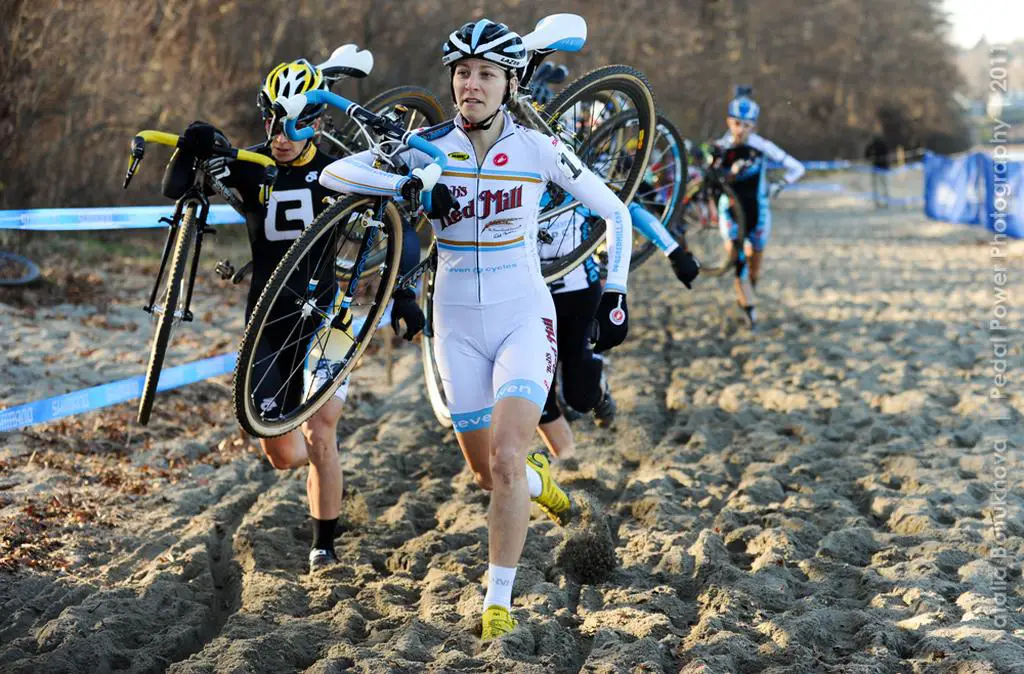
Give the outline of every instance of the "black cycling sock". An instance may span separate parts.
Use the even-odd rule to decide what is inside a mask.
[[[311,518],[313,533],[313,538],[312,549],[320,549],[334,551],[334,539],[338,518],[327,520],[323,520]]]

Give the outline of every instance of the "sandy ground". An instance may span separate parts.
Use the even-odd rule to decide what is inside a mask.
[[[1009,423],[991,423],[992,350],[988,323],[995,302],[987,235],[967,228],[931,223],[912,210],[875,211],[858,199],[793,193],[778,203],[756,335],[745,329],[726,280],[702,279],[693,293],[680,288],[663,259],[649,261],[631,281],[631,337],[610,359],[619,418],[609,432],[584,419],[575,423],[582,460],[579,470],[558,469],[563,485],[589,493],[606,510],[620,566],[603,581],[587,585],[556,562],[564,533],[536,512],[514,590],[519,630],[483,648],[477,638],[486,563],[486,496],[471,483],[451,433],[438,428],[424,399],[417,349],[401,347],[390,388],[378,358],[357,372],[339,435],[347,480],[338,567],[310,576],[305,569],[309,540],[303,470],[276,473],[238,434],[230,413],[228,376],[160,395],[151,427],[136,428],[132,403],[0,436],[0,671],[9,672],[173,671],[178,672],[1024,672],[1022,470],[1017,455],[1024,441],[1019,308],[1012,303],[1024,292],[1024,247],[1009,245],[1010,348]],[[8,406],[140,373],[151,331],[140,310],[153,260],[101,259],[85,269],[53,256],[42,260],[52,283],[43,290],[0,294],[1,404]],[[241,329],[242,292],[210,281],[199,296],[199,323],[176,334],[169,365],[230,349]]]

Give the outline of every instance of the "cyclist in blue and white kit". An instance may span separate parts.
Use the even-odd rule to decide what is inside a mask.
[[[454,31],[443,46],[443,65],[450,67],[452,95],[459,112],[455,119],[419,134],[447,153],[448,165],[439,181],[455,203],[442,208],[437,187],[429,213],[437,242],[438,264],[434,296],[435,354],[459,443],[479,486],[490,491],[488,587],[484,602],[482,638],[486,641],[512,630],[516,623],[510,614],[512,585],[525,540],[531,499],[561,524],[568,520],[573,504],[551,477],[549,460],[543,452],[528,454],[557,362],[556,317],[550,293],[543,280],[537,246],[539,203],[549,181],[558,184],[607,222],[609,242],[609,274],[597,313],[599,350],[621,344],[627,333],[626,283],[631,247],[630,217],[624,204],[558,140],[517,125],[503,106],[519,85],[515,70],[526,65],[528,56],[520,36],[504,25],[481,19]],[[416,172],[429,164],[429,156],[411,149],[401,155],[414,175],[410,177],[374,170],[368,152],[338,161],[321,172],[320,183],[343,193],[412,195],[424,187]]]
[[[729,212],[728,198],[723,195],[720,205],[720,230],[731,255],[733,247],[739,247],[735,287],[739,305],[746,311],[752,327],[757,323],[753,291],[759,279],[763,255],[771,230],[771,215],[769,203],[786,185],[796,182],[805,172],[803,165],[776,145],[754,132],[758,121],[760,108],[750,96],[750,87],[737,87],[735,96],[729,104],[727,120],[728,132],[715,143],[724,150],[723,169],[733,168],[736,173],[732,185],[745,217],[747,231],[746,242],[739,241],[738,225]],[[782,180],[768,183],[766,174],[769,162],[780,163],[785,172]]]

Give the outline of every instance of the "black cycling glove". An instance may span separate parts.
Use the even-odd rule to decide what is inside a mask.
[[[605,291],[602,296],[595,318],[597,325],[597,337],[594,349],[594,353],[600,353],[621,344],[626,338],[628,331],[628,308],[625,294],[615,291]]]
[[[679,247],[668,256],[674,272],[676,276],[688,289],[692,289],[692,282],[696,279],[699,274],[700,266],[699,262],[690,252]]]
[[[391,324],[396,336],[400,330],[400,320],[405,320],[406,326],[406,331],[403,338],[409,341],[424,328],[426,321],[425,317],[416,300],[415,291],[405,288],[398,288],[393,294],[393,303],[391,313]]]

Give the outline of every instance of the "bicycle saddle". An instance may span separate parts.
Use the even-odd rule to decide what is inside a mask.
[[[575,52],[580,50],[584,45],[587,35],[587,25],[585,19],[579,15],[563,13],[548,16],[540,20],[533,31],[523,36],[523,41],[528,51],[554,51]]]
[[[334,81],[344,76],[359,78],[364,78],[372,71],[374,59],[372,53],[368,50],[359,50],[355,44],[347,44],[336,48],[329,58],[316,66],[328,80]]]

